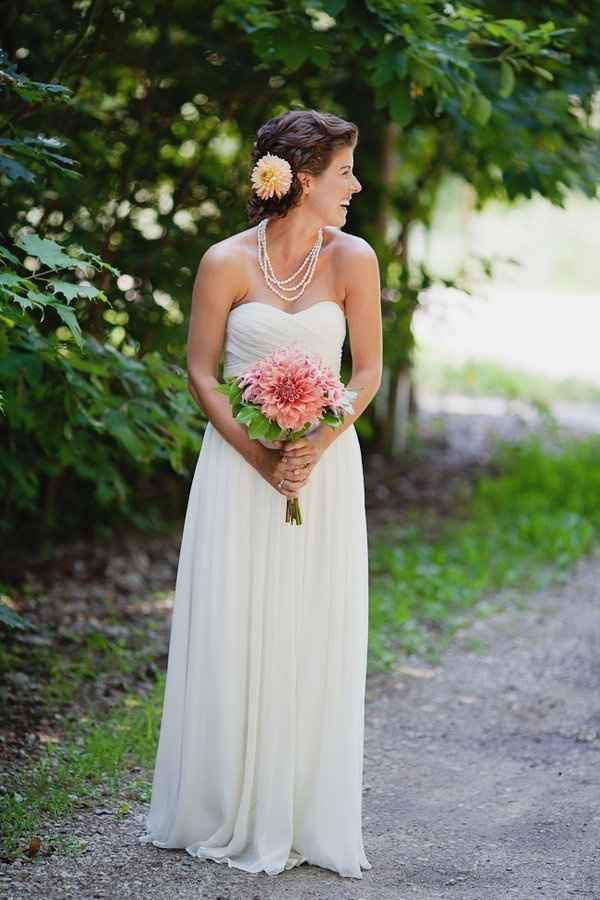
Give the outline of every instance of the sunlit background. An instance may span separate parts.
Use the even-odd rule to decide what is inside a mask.
[[[501,388],[502,371],[513,376],[513,381],[565,400],[600,400],[600,367],[598,341],[600,330],[600,202],[572,193],[562,209],[539,197],[518,203],[509,208],[491,202],[483,211],[472,210],[470,189],[456,181],[449,182],[440,199],[438,216],[431,234],[416,229],[412,236],[412,252],[438,274],[451,277],[457,267],[475,256],[489,257],[495,265],[491,281],[474,280],[472,294],[442,288],[430,289],[415,317],[414,330],[417,341],[418,383],[430,388],[442,385],[442,373],[449,375],[450,384],[459,388],[461,370],[464,390],[477,381],[485,394]]]

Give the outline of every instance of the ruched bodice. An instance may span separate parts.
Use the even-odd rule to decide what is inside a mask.
[[[231,310],[227,320],[224,348],[224,359],[223,374],[225,378],[238,375],[251,363],[267,355],[277,348],[297,339],[309,352],[318,354],[324,363],[330,367],[336,376],[340,377],[341,353],[346,333],[346,320],[341,306],[333,301],[323,299],[296,313],[288,313],[278,307],[259,301],[244,303]]]

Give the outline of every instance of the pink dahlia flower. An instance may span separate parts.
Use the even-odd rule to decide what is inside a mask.
[[[358,391],[346,388],[317,355],[310,354],[296,341],[285,346],[281,347],[247,367],[241,375],[228,379],[224,385],[217,385],[215,389],[228,395],[237,418],[245,422],[253,436],[264,443],[265,439],[257,434],[272,433],[271,422],[282,432],[291,432],[290,439],[294,440],[304,435],[322,420],[335,427],[341,423],[342,412],[354,413],[352,402]],[[287,499],[286,522],[301,524],[302,520],[298,497]]]
[[[259,405],[263,414],[282,428],[298,430],[306,424],[318,422],[325,408],[332,404],[329,398],[330,391],[337,399],[334,376],[305,351],[293,345],[277,350],[253,364],[239,379],[244,401]]]

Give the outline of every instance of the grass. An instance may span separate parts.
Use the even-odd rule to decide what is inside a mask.
[[[75,809],[98,805],[115,796],[123,798],[119,810],[127,812],[127,800],[148,798],[148,786],[146,777],[133,777],[136,767],[140,772],[152,763],[158,735],[164,677],[154,664],[160,645],[153,635],[158,626],[150,621],[142,629],[113,615],[106,624],[126,626],[126,636],[111,636],[98,632],[68,636],[68,644],[35,647],[15,642],[0,650],[0,676],[27,668],[29,676],[40,686],[40,697],[33,700],[37,715],[55,724],[45,730],[43,725],[30,724],[29,729],[38,731],[43,745],[28,765],[5,779],[4,792],[0,794],[0,844],[4,854],[26,859],[25,850],[31,838],[44,832],[44,822],[69,817]],[[127,690],[111,705],[100,696],[111,679],[122,685],[144,685],[143,689]],[[65,854],[86,849],[67,837],[59,837],[51,842]],[[156,675],[149,688],[146,676],[150,670]],[[60,739],[56,735],[58,724],[62,733]]]
[[[9,789],[0,799],[0,820],[2,824],[3,852],[15,857],[26,858],[26,847],[35,836],[42,837],[45,821],[63,819],[79,808],[101,805],[118,796],[120,801],[116,811],[119,816],[129,813],[129,800],[143,801],[149,799],[149,783],[143,771],[153,763],[157,739],[164,686],[164,675],[160,674],[151,691],[144,696],[129,694],[106,716],[97,722],[90,708],[90,715],[67,722],[62,740],[49,739],[45,750],[31,767],[15,774]],[[67,837],[52,839],[48,847],[43,840],[43,853],[52,848],[68,854],[85,850],[85,844]]]
[[[555,380],[523,371],[512,369],[484,360],[472,360],[459,365],[436,359],[430,351],[421,347],[416,354],[415,377],[419,386],[441,394],[452,392],[480,396],[496,396],[511,400],[519,400],[536,404],[549,404],[556,401],[571,402],[600,402],[600,387],[574,378]]]
[[[451,636],[473,618],[468,611],[487,594],[502,588],[515,588],[517,596],[559,578],[598,540],[600,531],[600,437],[577,441],[563,438],[553,452],[544,449],[541,438],[533,436],[520,446],[499,445],[495,462],[500,474],[480,479],[459,518],[444,523],[432,537],[416,515],[408,516],[405,524],[374,536],[370,550],[371,579],[369,652],[371,669],[389,669],[399,654],[418,654],[437,661]]]
[[[400,654],[418,654],[436,659],[454,633],[474,617],[493,611],[495,600],[484,600],[499,588],[514,588],[518,596],[568,572],[573,563],[598,540],[600,528],[600,437],[576,442],[558,438],[553,453],[544,448],[539,438],[532,438],[518,447],[499,446],[495,463],[499,474],[482,478],[454,519],[430,527],[416,511],[401,525],[369,536],[371,570],[369,664],[371,670],[391,667]],[[13,775],[0,799],[0,809],[5,853],[28,859],[26,849],[34,836],[42,838],[42,854],[54,848],[63,853],[82,853],[86,844],[70,836],[45,840],[46,822],[67,819],[78,808],[108,804],[119,816],[128,814],[130,801],[148,801],[150,788],[148,774],[155,758],[164,687],[164,673],[159,674],[151,689],[142,694],[131,692],[102,716],[96,715],[92,696],[85,716],[67,721],[62,740],[48,739],[45,749],[26,767]],[[55,696],[67,705],[77,685],[98,671],[96,662],[76,657],[71,668],[66,660],[55,670]],[[127,655],[125,647],[92,646],[86,653],[108,655],[106,659],[124,672],[135,670],[136,660]],[[486,650],[476,638],[465,636],[473,653]]]

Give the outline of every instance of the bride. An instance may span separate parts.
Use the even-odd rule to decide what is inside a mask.
[[[362,838],[362,793],[365,689],[368,635],[368,557],[362,457],[354,422],[374,397],[381,382],[382,346],[379,269],[375,252],[364,239],[343,232],[348,206],[361,187],[353,169],[358,127],[330,113],[294,109],[267,121],[256,134],[248,211],[250,227],[209,247],[200,260],[194,286],[187,352],[190,391],[208,419],[190,490],[178,564],[165,691],[150,807],[141,841],[162,848],[181,848],[196,857],[254,873],[276,874],[304,863],[330,869],[345,877],[362,878],[362,869],[370,869]],[[298,340],[340,376],[341,353],[348,327],[353,373],[346,387],[358,391],[353,410],[337,428],[321,423],[296,442],[263,443],[249,438],[246,427],[232,417],[228,398],[215,390],[220,359],[226,379],[277,348]],[[286,498],[300,498],[302,525],[285,523]]]

